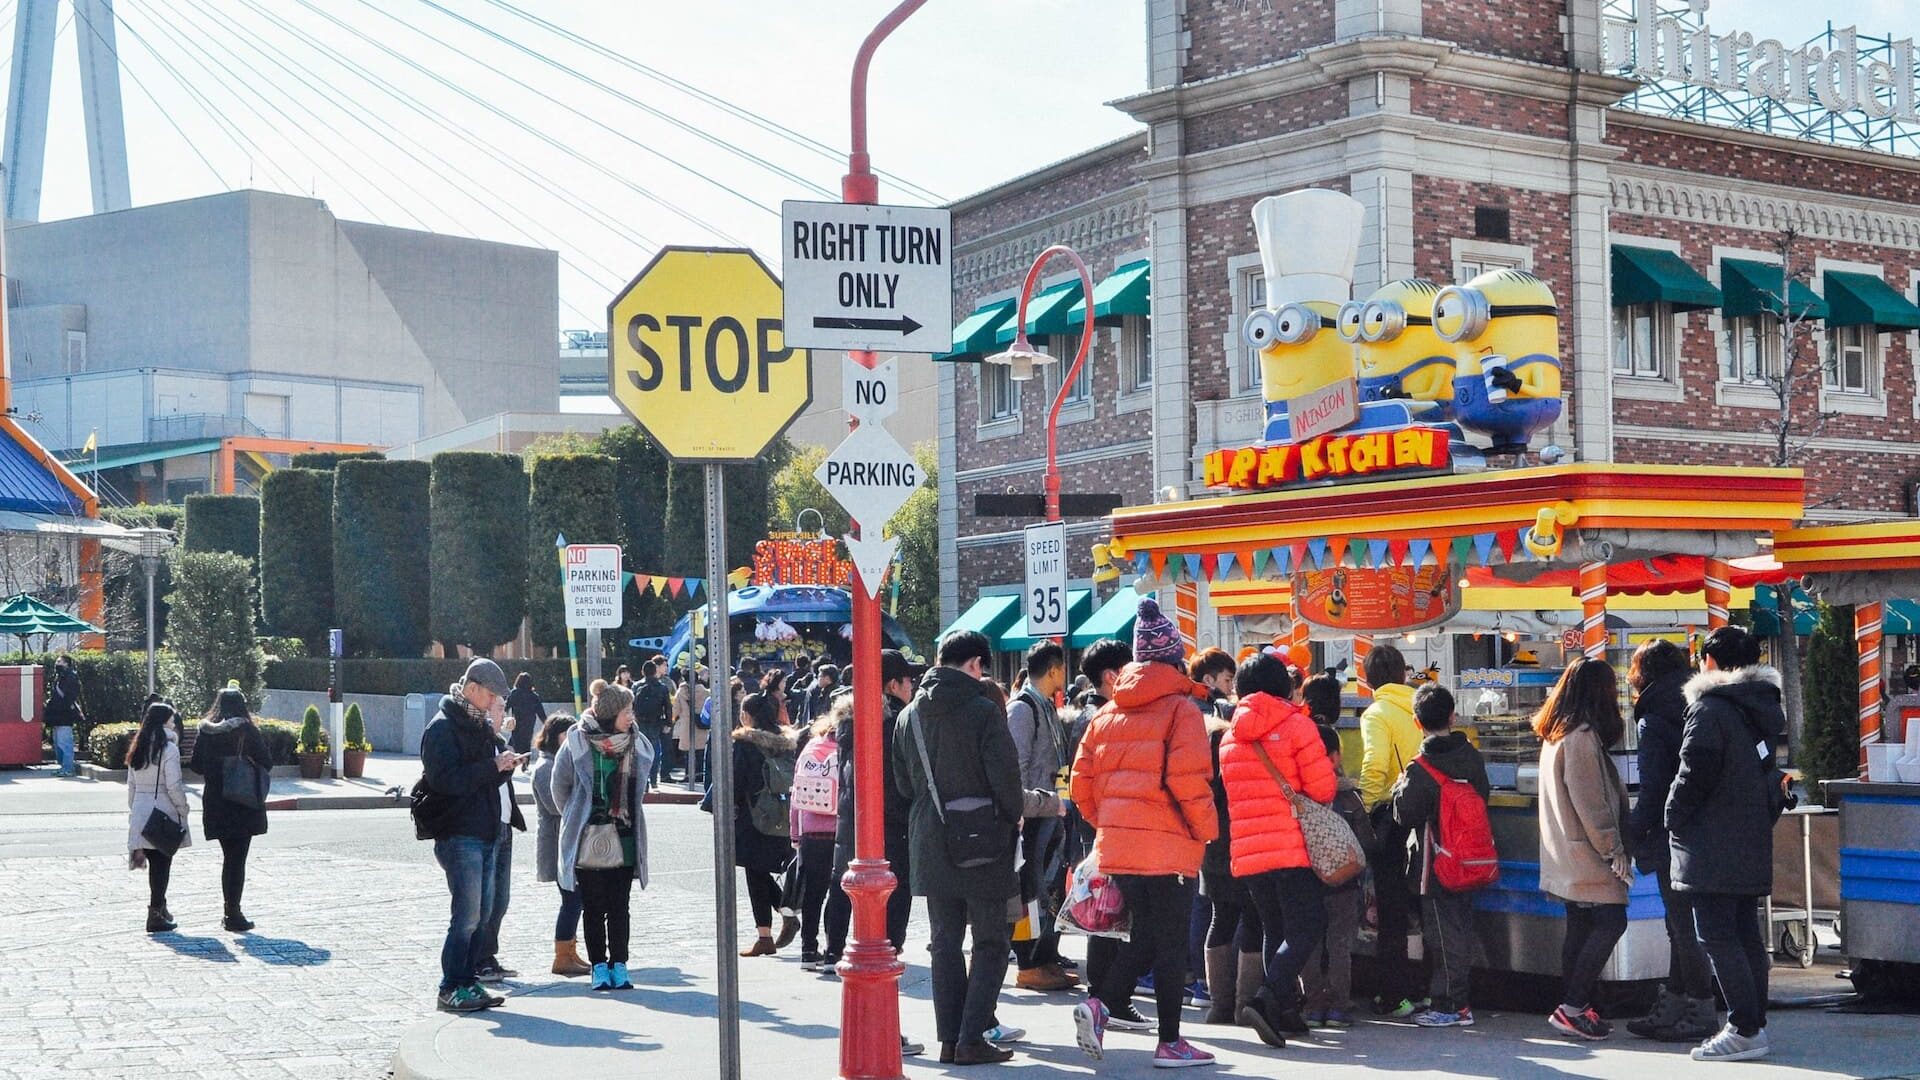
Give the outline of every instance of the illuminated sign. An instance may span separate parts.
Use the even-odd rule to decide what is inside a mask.
[[[1322,629],[1350,632],[1409,632],[1441,623],[1459,612],[1461,597],[1448,567],[1431,565],[1422,567],[1340,568],[1295,573],[1291,584],[1301,618]]]
[[[851,564],[838,556],[837,541],[831,538],[792,539],[783,536],[760,541],[755,546],[752,569],[752,584],[761,586],[782,585],[813,585],[845,587],[850,579]]]
[[[1448,433],[1440,428],[1410,427],[1390,431],[1316,436],[1303,442],[1218,450],[1205,457],[1202,479],[1207,486],[1251,490],[1322,481],[1350,481],[1403,473],[1446,471],[1450,468]]]

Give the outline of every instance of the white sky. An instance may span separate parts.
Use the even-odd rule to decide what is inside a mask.
[[[145,204],[247,187],[318,195],[340,216],[554,248],[561,252],[561,327],[603,326],[605,302],[643,265],[654,244],[741,241],[777,255],[777,204],[784,198],[836,198],[844,162],[789,143],[518,19],[491,0],[116,0],[134,203]],[[872,76],[874,164],[951,199],[1127,132],[1133,123],[1103,102],[1144,88],[1144,0],[931,0],[879,52]],[[844,152],[849,65],[860,39],[894,0],[512,0],[578,34]],[[79,101],[75,24],[61,6],[42,220],[90,212]],[[1825,18],[1903,37],[1920,31],[1909,0],[1853,0],[1814,12],[1786,0],[1717,0],[1708,22],[1796,42],[1822,30]],[[828,196],[748,162],[569,74],[575,71],[830,191]],[[564,66],[560,71],[457,22],[455,14],[485,25]],[[327,58],[330,49],[414,102],[411,107]],[[14,0],[0,0],[0,26],[10,43]],[[883,180],[883,201],[921,201]],[[1196,13],[1242,0],[1189,0]],[[639,187],[680,208],[684,217],[639,193]],[[732,195],[689,171],[706,174],[738,192]]]

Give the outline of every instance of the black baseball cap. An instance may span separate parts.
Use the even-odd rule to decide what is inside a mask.
[[[894,649],[882,650],[882,683],[888,683],[905,677],[917,681],[926,670],[925,665],[916,665],[909,661],[901,651]]]

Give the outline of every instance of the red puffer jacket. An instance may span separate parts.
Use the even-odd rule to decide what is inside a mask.
[[[1093,717],[1081,741],[1072,772],[1071,796],[1080,812],[1097,829],[1094,850],[1101,870],[1109,874],[1194,876],[1199,872],[1206,842],[1215,838],[1219,829],[1210,786],[1212,771],[1210,744],[1200,706],[1191,695],[1192,683],[1185,673],[1167,663],[1135,663],[1128,665],[1116,679],[1114,699]]]
[[[1336,792],[1336,774],[1316,726],[1307,711],[1292,703],[1261,692],[1240,699],[1230,730],[1223,736],[1220,754],[1222,779],[1226,789],[1231,828],[1231,866],[1234,877],[1246,877],[1274,870],[1309,867],[1310,863],[1304,839],[1291,805],[1262,762],[1255,745],[1261,745],[1292,789],[1318,802],[1331,804]]]

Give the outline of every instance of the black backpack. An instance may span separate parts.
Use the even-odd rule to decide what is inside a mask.
[[[455,800],[432,789],[423,776],[417,780],[410,793],[410,811],[417,840],[438,840],[438,833],[454,809]]]

